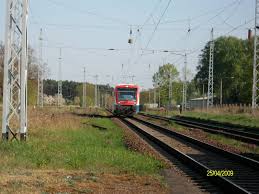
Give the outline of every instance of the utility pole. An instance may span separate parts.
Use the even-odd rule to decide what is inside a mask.
[[[105,101],[104,94],[102,92],[101,99],[101,106],[104,107],[105,105]]]
[[[62,104],[62,75],[61,68],[62,56],[61,58],[62,54],[62,50],[60,47],[60,51],[59,64],[58,79],[58,106],[60,107]]]
[[[211,33],[210,50],[209,66],[209,70],[208,85],[208,92],[207,105],[207,109],[211,107],[213,107],[213,68],[214,52],[214,42],[213,33],[213,29],[212,27]]]
[[[184,78],[183,85],[183,89],[182,94],[183,92],[182,103],[182,107],[184,111],[186,110],[186,106],[187,102],[186,98],[188,97],[186,97],[187,93],[187,56],[185,53],[184,58]]]
[[[157,80],[157,79],[155,79],[154,86],[154,104],[156,104],[156,97],[157,99],[156,94],[157,82],[156,84]],[[157,74],[155,74],[156,78],[157,78]]]
[[[156,104],[156,86],[154,86],[154,104]]]
[[[95,77],[96,84],[95,85],[95,107],[99,106],[98,105],[98,101],[97,103],[98,98],[97,94],[98,96],[98,90],[97,92],[98,88],[97,89],[98,85],[97,87],[98,79],[98,75],[93,76]]]
[[[161,97],[160,94],[161,96],[160,91],[160,86],[159,88],[159,92],[158,103],[159,109],[161,106]]]
[[[151,92],[149,87],[149,106],[151,103]]]
[[[43,91],[43,63],[42,52],[42,48],[43,44],[42,43],[43,39],[42,34],[42,28],[40,29],[39,44],[39,57],[38,74],[38,93],[37,104],[39,107],[43,107],[44,100]]]
[[[202,104],[202,108],[204,111],[205,105],[204,101],[205,99],[205,89],[204,84],[203,82],[202,89],[203,87],[202,95],[203,99]]]
[[[151,106],[151,89],[149,89],[149,106]],[[149,63],[149,75],[151,72],[151,65]]]
[[[255,20],[254,37],[254,51],[253,68],[253,80],[252,97],[252,108],[253,110],[257,108],[258,104],[257,103],[259,95],[259,58],[258,54],[259,52],[259,42],[258,38],[259,20],[259,0],[256,0],[255,9]]]
[[[169,109],[171,109],[172,93],[172,74],[173,73],[169,72]]]
[[[83,98],[82,101],[83,99],[82,107],[85,108],[86,108],[86,69],[84,66],[84,74],[83,89]]]
[[[3,103],[2,126],[2,140],[9,140],[9,134],[13,135],[12,136],[11,140],[20,137],[20,140],[26,140],[27,130],[27,72],[28,54],[27,31],[28,5],[28,0],[14,1],[16,0],[6,0],[5,44],[4,72],[3,87],[4,90],[3,95]]]
[[[100,106],[101,101],[100,103],[101,100],[101,96],[100,87],[101,86],[97,85],[97,102],[99,108]]]
[[[222,106],[222,91],[223,93],[222,88],[223,90],[222,85],[222,79],[221,77],[220,84],[220,106]]]

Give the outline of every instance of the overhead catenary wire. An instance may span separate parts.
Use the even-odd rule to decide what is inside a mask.
[[[165,9],[164,10],[157,23],[148,41],[145,47],[145,49],[147,49],[153,38],[155,34],[155,33],[157,30],[162,18],[163,18],[168,8],[171,3],[172,0],[169,0],[167,4]]]
[[[149,15],[145,21],[142,25],[137,26],[137,29],[139,33],[137,34],[135,40],[134,45],[135,47],[135,44],[138,38],[139,34],[140,32],[141,34],[141,32],[144,27],[145,26],[146,26],[148,22],[152,17],[152,16],[157,9],[162,0],[158,0],[157,4],[156,4]]]
[[[228,20],[236,14],[234,13],[237,13],[238,8],[243,0],[239,0],[239,1],[232,11],[221,23],[221,24],[225,24],[233,28],[233,26],[227,23]]]
[[[157,30],[162,18],[163,18],[168,8],[171,3],[172,0],[169,0],[166,6],[159,19],[150,37],[147,42],[146,47],[145,45],[145,49],[147,49],[153,38],[155,34],[155,33]],[[133,63],[136,64],[138,60],[143,56],[141,55],[139,55],[139,56],[135,62]]]
[[[155,51],[154,53],[151,48],[150,50],[139,49],[142,53],[142,55],[149,54],[155,54],[163,53],[163,51],[158,51],[158,49],[154,49]],[[88,51],[92,49],[93,48],[87,48],[71,47],[68,49],[83,50],[88,50]],[[105,51],[109,49],[104,48],[102,49],[96,48],[96,52],[107,52]],[[113,49],[113,51],[118,52],[123,51],[128,52],[128,50],[118,49]],[[149,26],[154,26],[154,24],[151,24],[145,21],[144,23],[147,23],[144,26],[144,27]],[[116,22],[119,23],[122,25],[127,25],[128,27],[128,24],[121,22]],[[141,25],[139,26],[138,27],[133,24],[132,26],[137,29],[141,27]],[[146,21],[149,21],[152,17],[152,11],[148,18],[150,18],[150,19]],[[191,53],[192,54],[194,50],[190,50],[186,52],[189,53]],[[159,25],[161,25],[166,22],[163,22],[161,21]],[[190,21],[192,21],[194,17],[191,17]],[[83,28],[85,26],[80,26],[80,25],[77,27],[81,27]],[[228,21],[227,17],[226,19],[225,18],[226,22]],[[57,4],[59,2],[54,0]],[[238,1],[233,1],[236,2],[240,2],[240,0]],[[238,29],[232,29],[230,29],[233,30],[233,31]],[[188,19],[185,19],[185,21],[188,21]],[[57,46],[58,49],[61,46]],[[162,30],[160,27],[159,30]],[[220,12],[222,9],[221,7]],[[202,27],[198,28],[201,29]],[[52,1],[54,1],[53,0],[49,0]],[[160,1],[157,2],[161,2],[161,0]],[[64,6],[67,7],[67,5]],[[206,13],[202,14],[205,15],[205,14]],[[104,28],[106,28],[105,25]],[[231,33],[230,31],[229,34]],[[201,13],[200,15],[202,15]],[[75,27],[74,25],[73,27]],[[241,28],[237,28],[239,29]],[[207,30],[206,28],[205,30]],[[50,48],[49,46],[48,48]]]
[[[178,19],[171,20],[165,21],[160,23],[160,25],[173,23],[182,22],[188,22],[189,20],[192,21],[197,20],[197,19],[207,15],[211,15],[212,14],[216,11],[224,9],[226,6],[230,5],[234,2],[236,2],[236,0],[234,1],[229,4],[225,5],[222,7],[214,9],[208,10],[203,13],[197,15],[190,18]],[[239,0],[241,1],[243,0]]]
[[[221,8],[219,12],[217,12],[214,16],[209,18],[207,21],[208,22],[209,22],[217,17],[223,13],[229,8],[237,4],[238,2],[238,6],[240,4],[241,0],[236,0],[234,1],[233,1],[222,8]],[[198,29],[206,22],[203,22],[193,28],[192,29],[189,27],[190,28],[186,35],[186,38],[188,34],[189,36],[191,31],[192,33],[193,31]],[[157,24],[145,48],[147,48],[149,45],[151,40],[152,40],[154,32],[157,30],[157,26],[158,26],[161,20],[161,16],[160,19]],[[144,54],[143,55],[143,51],[142,53],[137,59],[134,64],[136,64]],[[190,54],[195,53],[195,51],[191,51]],[[186,21],[191,21],[190,19],[186,19]],[[166,10],[169,7],[166,7],[165,12]],[[170,1],[167,3],[170,4]],[[163,18],[163,13],[162,16]]]
[[[232,28],[232,29],[225,33],[220,35],[220,36],[224,36],[228,35],[234,31],[235,31],[241,27],[242,27],[248,24],[253,21],[254,21],[254,18],[252,18],[239,25]],[[193,54],[199,51],[200,51],[201,48],[204,47],[204,42],[203,42],[201,47],[199,47],[190,52],[186,53],[189,55]],[[218,37],[214,38],[217,39],[217,38]]]
[[[238,3],[239,4],[241,0],[235,0],[230,3],[224,6],[220,9],[219,8],[219,12],[218,12],[207,20],[197,25],[192,28],[189,29],[184,36],[179,39],[178,41],[180,41],[186,38],[192,34],[190,33],[192,33],[197,30],[202,28],[200,27],[204,25],[204,24],[209,22],[216,18],[222,14],[229,8],[230,8]],[[215,28],[216,25],[211,25]],[[211,30],[211,27],[210,28]]]
[[[119,23],[130,26],[130,23],[119,18],[115,18],[107,16],[102,15],[94,12],[92,11],[84,10],[78,7],[77,8],[69,6],[63,3],[55,1],[56,0],[46,0],[49,2],[55,5],[60,7],[60,6],[67,9],[74,11],[77,13],[85,14],[94,16],[102,18],[102,19],[114,22]]]
[[[223,13],[229,8],[237,4],[237,2],[238,4],[240,0],[236,0],[231,3],[222,8],[222,10],[221,10],[215,15],[209,18],[206,22],[202,22],[190,30],[193,31],[198,29],[205,23],[207,23],[211,21],[216,18]]]

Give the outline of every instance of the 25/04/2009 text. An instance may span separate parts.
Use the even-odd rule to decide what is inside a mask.
[[[207,170],[207,176],[234,176],[234,171],[232,170]]]

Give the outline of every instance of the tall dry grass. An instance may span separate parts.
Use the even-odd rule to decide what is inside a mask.
[[[259,117],[259,110],[258,108],[253,110],[250,104],[249,105],[243,104],[225,104],[221,105],[214,105],[214,107],[208,109],[206,108],[203,109],[199,108],[192,109],[193,112],[205,112],[219,114],[223,113],[224,114],[241,114],[246,116]]]
[[[53,107],[53,108],[48,107],[46,108],[29,108],[28,111],[28,127],[33,133],[37,133],[38,130],[46,129],[51,130],[56,130],[77,129],[81,127],[82,125],[80,121],[80,117],[77,116],[72,113],[69,109],[63,108],[57,108]]]

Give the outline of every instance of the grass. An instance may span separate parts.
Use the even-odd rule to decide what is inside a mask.
[[[226,137],[223,135],[217,134],[213,134],[206,132],[203,133],[206,134],[207,139],[215,141],[221,144],[230,146],[237,149],[241,152],[244,153],[248,153],[259,154],[259,147],[254,145],[249,145],[240,141]],[[190,129],[185,127],[177,124],[173,122],[170,122],[170,126],[174,129],[179,132],[190,131],[192,130]]]
[[[216,121],[229,123],[242,125],[254,127],[259,127],[259,117],[253,116],[252,114],[246,113],[239,114],[237,113],[217,113],[197,112],[191,111],[187,111],[182,113],[182,116],[192,117]],[[179,115],[179,112],[177,111],[164,112],[162,111],[149,111],[146,113],[155,114],[156,114],[164,116],[174,116]]]
[[[236,148],[243,153],[248,153],[259,154],[259,147],[257,146],[243,146],[247,143],[244,143],[240,141],[234,139],[228,138],[222,135],[211,134],[207,133],[208,138],[216,141],[220,143],[225,145],[229,145],[235,148]]]
[[[259,147],[255,145],[249,145],[240,141],[226,137],[223,135],[217,134],[213,134],[206,132],[204,132],[205,135],[207,139],[215,141],[221,144],[230,146],[238,150],[242,153],[248,153],[259,154]],[[189,133],[193,133],[192,130],[192,129],[179,125],[171,121],[167,124],[171,126],[170,127],[179,132],[183,132],[183,133],[188,131]]]
[[[195,112],[186,112],[182,115],[186,116],[199,118],[212,120],[217,121],[230,123],[249,126],[256,127],[254,126],[259,127],[259,118],[257,117],[255,117],[250,114],[237,114],[217,113],[213,113]]]
[[[221,144],[230,146],[238,150],[242,153],[248,153],[259,154],[259,147],[255,145],[250,145],[237,140],[226,137],[223,135],[217,134],[213,134],[206,132],[204,132],[206,138],[217,142]],[[168,122],[163,122],[163,125],[168,126],[168,125],[175,130],[179,132],[183,132],[183,133],[188,131],[188,133],[192,133],[192,129],[179,125],[172,121]],[[185,115],[188,116],[197,117],[200,115],[192,112],[187,112],[185,113],[189,113]],[[174,112],[170,112],[170,113],[175,115],[175,113]],[[152,114],[156,113],[154,111],[150,113]],[[159,114],[158,112],[157,114]]]
[[[47,113],[41,111],[31,110],[29,138],[27,142],[23,143],[15,141],[11,142],[1,142],[0,149],[0,172],[16,169],[47,169],[84,170],[99,173],[129,173],[145,175],[153,175],[158,174],[159,170],[162,166],[161,162],[153,158],[127,149],[124,144],[123,139],[123,131],[119,128],[110,120],[106,118],[82,118],[68,113],[51,111]],[[94,127],[91,125],[105,127],[105,130]]]

